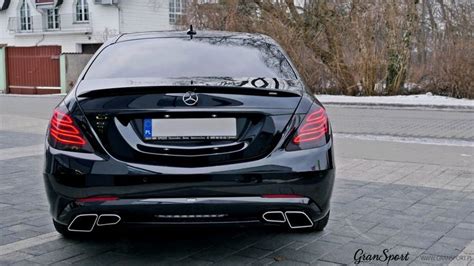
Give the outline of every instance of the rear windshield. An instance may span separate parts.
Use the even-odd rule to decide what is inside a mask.
[[[277,46],[258,40],[231,38],[196,38],[192,39],[186,38],[155,38],[120,42],[110,46],[102,51],[97,57],[87,72],[85,79],[124,78],[167,78],[200,77],[230,77],[234,78],[255,77],[294,79],[297,78],[286,58]]]

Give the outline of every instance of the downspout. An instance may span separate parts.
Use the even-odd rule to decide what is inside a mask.
[[[115,0],[117,1],[114,4],[115,8],[116,7],[118,11],[118,33],[121,34],[122,32],[121,30],[122,26],[121,28],[122,22],[122,10],[120,6],[119,0]]]
[[[6,68],[6,45],[4,45],[0,44],[0,93],[7,93],[7,89],[6,78],[7,80],[6,73],[7,69]]]
[[[59,61],[60,59],[60,83],[61,93],[67,93],[67,75],[66,56],[63,52],[60,56]]]

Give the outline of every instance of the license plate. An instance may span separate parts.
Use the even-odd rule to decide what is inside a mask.
[[[144,138],[147,140],[190,140],[235,139],[237,136],[236,118],[193,118],[185,119],[144,119]]]

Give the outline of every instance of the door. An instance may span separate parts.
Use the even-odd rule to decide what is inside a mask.
[[[8,93],[25,94],[43,94],[60,93],[60,64],[59,60],[61,52],[61,46],[39,46],[37,47],[7,47],[6,53],[7,63],[7,73]]]

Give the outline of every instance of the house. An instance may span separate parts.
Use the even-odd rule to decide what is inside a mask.
[[[88,60],[101,44],[109,38],[118,34],[139,31],[168,30],[173,29],[183,12],[185,0],[0,0],[0,92],[38,94],[64,92],[71,87],[75,78]]]

